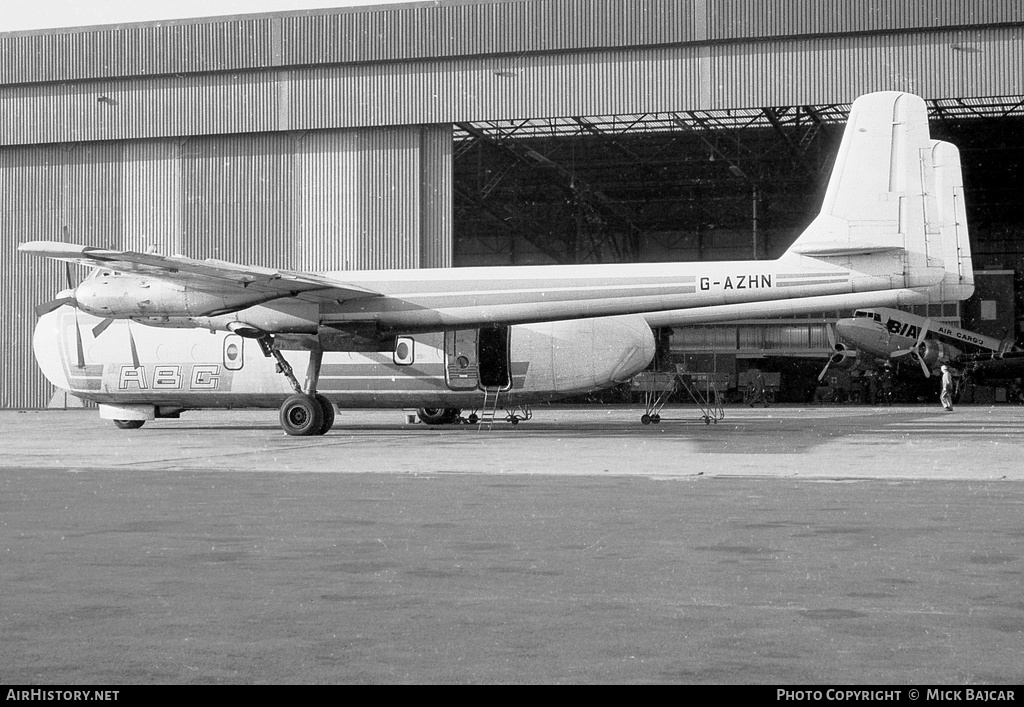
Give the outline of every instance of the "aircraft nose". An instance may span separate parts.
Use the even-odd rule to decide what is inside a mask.
[[[64,333],[70,328],[66,322],[66,309],[65,312],[52,311],[39,317],[33,335],[33,349],[38,366],[48,381],[58,388],[70,390],[71,386],[68,373],[65,366],[64,359],[68,346]],[[71,327],[75,324],[74,319],[70,319]]]
[[[835,331],[838,338],[848,341],[855,341],[865,334],[872,330],[876,325],[875,321],[864,318],[848,318],[838,320],[835,325]]]

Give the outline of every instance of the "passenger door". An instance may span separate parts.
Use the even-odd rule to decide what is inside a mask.
[[[479,369],[477,347],[477,329],[449,331],[445,332],[445,364],[446,380],[449,388],[453,390],[475,390],[479,385]]]

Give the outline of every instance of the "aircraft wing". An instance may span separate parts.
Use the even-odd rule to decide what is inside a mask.
[[[48,241],[36,241],[20,244],[18,251],[58,260],[77,263],[90,267],[103,267],[120,272],[146,275],[187,285],[201,291],[212,293],[246,291],[313,300],[346,300],[381,296],[376,292],[360,287],[339,282],[316,274],[232,263],[215,259],[196,260],[179,255],[169,256],[118,250]]]

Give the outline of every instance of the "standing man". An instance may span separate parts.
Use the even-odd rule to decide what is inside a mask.
[[[940,401],[946,411],[952,411],[953,377],[952,372],[947,365],[942,365],[941,368],[942,373]]]

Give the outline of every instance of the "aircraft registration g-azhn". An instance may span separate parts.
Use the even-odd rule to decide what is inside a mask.
[[[1024,351],[1010,339],[999,339],[906,312],[888,308],[866,308],[855,311],[853,317],[838,320],[835,325],[835,341],[831,342],[833,353],[818,378],[822,380],[831,366],[840,369],[876,369],[904,357],[915,360],[925,377],[930,377],[943,365],[951,366],[958,370],[963,378],[979,382],[989,379],[1015,378],[1024,375]]]
[[[189,409],[216,407],[279,407],[281,427],[290,435],[324,435],[334,422],[334,407],[417,407],[428,422],[456,420],[460,410],[522,405],[615,385],[647,367],[655,352],[651,327],[795,314],[829,309],[900,305],[964,299],[974,291],[959,159],[955,146],[930,139],[925,101],[908,93],[884,92],[862,96],[853,104],[819,215],[779,259],[766,261],[569,265],[323,272],[303,272],[48,241],[22,243],[21,252],[96,268],[88,278],[39,307],[33,348],[42,371],[55,386],[99,405],[101,416],[127,428]],[[301,383],[292,370],[306,369]]]

